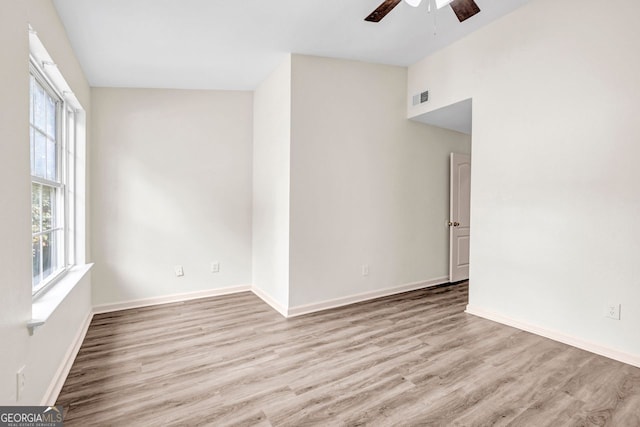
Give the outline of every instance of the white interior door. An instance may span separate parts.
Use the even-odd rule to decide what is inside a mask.
[[[469,251],[470,229],[470,182],[471,160],[469,155],[455,153],[451,153],[450,162],[450,217],[449,222],[450,244],[450,256],[449,281],[454,282],[469,279]]]

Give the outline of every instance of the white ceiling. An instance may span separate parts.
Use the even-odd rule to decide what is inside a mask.
[[[529,0],[475,0],[483,11],[460,24],[449,6],[429,15],[426,0],[417,9],[401,2],[381,23],[370,23],[363,20],[383,0],[72,0],[53,0],[81,64],[92,86],[252,90],[282,61],[286,52],[350,59],[405,66],[413,64],[432,52],[456,40],[524,4]]]

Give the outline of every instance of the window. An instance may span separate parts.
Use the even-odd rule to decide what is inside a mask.
[[[66,155],[69,136],[67,129],[72,128],[73,112],[66,104],[39,70],[32,62],[30,81],[30,133],[31,187],[32,261],[32,294],[37,293],[53,282],[65,272],[70,263],[69,246],[71,239],[69,235],[69,218],[68,183],[70,177],[68,159]]]

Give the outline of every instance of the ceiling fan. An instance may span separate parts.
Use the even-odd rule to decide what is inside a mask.
[[[460,23],[480,12],[480,9],[474,0],[435,0],[437,10],[450,4]],[[365,18],[365,21],[374,22],[378,22],[382,19],[403,0],[384,0],[372,13]],[[416,7],[420,4],[422,0],[404,0],[411,6]]]

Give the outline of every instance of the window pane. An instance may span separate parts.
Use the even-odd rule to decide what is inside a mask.
[[[39,132],[35,130],[35,147],[34,160],[35,168],[32,172],[33,175],[44,178],[46,177],[46,137]]]
[[[62,261],[61,252],[62,248],[60,244],[63,238],[62,231],[54,231],[50,233],[42,235],[42,280],[47,280],[50,276],[59,271],[62,267]]]
[[[55,188],[50,187],[46,186],[42,186],[42,231],[50,230],[56,226],[56,217],[55,219],[56,212],[55,208],[56,198],[56,192]]]
[[[46,132],[49,137],[55,139],[56,133],[56,104],[54,100],[51,96],[47,95],[46,98]]]
[[[36,82],[34,86],[35,96],[34,125],[43,130],[45,129],[45,92],[43,88]]]
[[[41,192],[42,186],[39,184],[32,183],[32,233],[37,233],[41,231]]]
[[[34,160],[35,142],[35,138],[34,129],[30,127],[30,158],[31,172],[33,175],[35,168]]]
[[[32,286],[35,287],[40,283],[42,279],[41,266],[41,254],[42,250],[41,245],[41,237],[34,237],[32,241]]]
[[[34,124],[34,90],[35,80],[33,76],[30,76],[30,117],[29,115],[30,124]]]
[[[55,230],[32,238],[32,285],[34,289],[38,288],[41,284],[63,268],[64,264],[63,258],[64,250],[63,246],[64,240],[64,230]],[[38,184],[32,184],[32,228],[35,234],[40,230],[45,231],[55,226],[55,220],[56,212],[55,208],[57,189],[52,187],[45,186]],[[40,229],[40,223],[43,225]]]
[[[58,270],[57,259],[57,241],[56,237],[57,233],[53,232],[49,234],[44,234],[42,237],[42,257],[43,275],[43,279],[45,279],[52,274]]]
[[[53,181],[57,180],[56,166],[57,164],[56,145],[54,140],[48,139],[46,141],[47,146],[46,163],[46,178]]]

